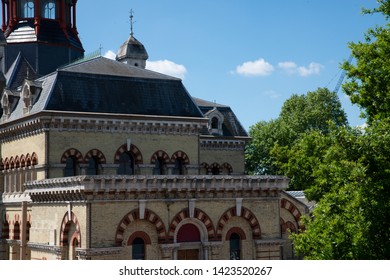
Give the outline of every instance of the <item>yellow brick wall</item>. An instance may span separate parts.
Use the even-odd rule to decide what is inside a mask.
[[[201,149],[200,152],[200,163],[206,163],[210,165],[216,162],[220,165],[223,165],[224,163],[228,163],[232,166],[233,170],[233,173],[238,174],[244,174],[245,169],[244,168],[244,156],[243,151],[233,150],[205,150]]]
[[[46,153],[45,150],[45,133],[40,134],[21,138],[22,139],[17,139],[11,142],[6,142],[1,144],[1,155],[3,159],[8,157],[9,158],[17,156],[25,155],[29,154],[36,153],[38,158],[38,164],[45,164]]]

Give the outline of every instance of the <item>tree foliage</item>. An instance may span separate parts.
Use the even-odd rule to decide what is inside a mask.
[[[390,253],[390,97],[390,25],[372,28],[366,33],[365,42],[351,43],[350,47],[356,64],[346,62],[341,66],[346,72],[348,80],[343,86],[344,91],[351,97],[351,101],[359,105],[364,111],[364,115],[368,121],[368,126],[363,132],[356,129],[344,128],[335,128],[327,135],[316,132],[309,133],[284,154],[274,148],[274,156],[281,159],[276,162],[285,172],[303,184],[307,183],[308,187],[305,192],[308,197],[318,202],[311,218],[305,217],[304,222],[306,228],[304,232],[292,235],[294,241],[295,249],[309,259],[390,259]],[[390,0],[380,0],[378,8],[363,11],[367,13],[382,13],[388,21],[390,14]]]
[[[346,72],[347,81],[342,87],[344,91],[350,98],[352,102],[359,105],[364,111],[363,116],[366,117],[369,123],[378,120],[390,117],[390,47],[390,26],[388,23],[383,26],[379,26],[369,29],[365,35],[365,41],[356,43],[352,42],[349,45],[353,57],[356,62],[344,62],[342,67]],[[370,10],[363,10],[367,13],[382,13],[387,20],[390,15],[390,5],[388,0],[380,0],[380,7]]]
[[[313,153],[307,149],[305,143],[314,141],[316,163],[308,169],[312,186],[305,192],[309,197],[318,201],[312,219],[304,218],[306,229],[303,233],[293,235],[295,249],[309,259],[388,259],[390,255],[390,221],[389,217],[390,207],[390,161],[390,122],[386,121],[369,127],[365,133],[350,129],[342,128],[336,129],[326,136],[313,132],[304,137],[295,149],[301,151],[293,161],[303,161],[306,156],[310,157]]]
[[[308,131],[316,130],[326,134],[329,130],[330,123],[337,126],[343,126],[347,125],[347,120],[346,115],[336,94],[325,88],[320,88],[315,91],[309,92],[305,95],[292,95],[283,105],[280,114],[278,118],[267,122],[263,121],[256,124],[250,130],[252,141],[246,150],[246,160],[247,170],[253,174],[281,174],[285,171],[280,168],[280,164],[275,164],[282,159],[275,157],[272,152],[277,146],[282,151],[288,151],[299,138]],[[294,181],[290,185],[292,189],[295,186]]]

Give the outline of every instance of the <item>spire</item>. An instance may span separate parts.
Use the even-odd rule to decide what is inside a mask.
[[[131,32],[130,34],[132,38],[134,34],[133,30],[134,20],[133,22],[134,15],[133,15],[134,13],[132,9],[130,11],[130,26]]]

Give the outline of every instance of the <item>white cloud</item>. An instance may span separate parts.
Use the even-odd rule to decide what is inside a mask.
[[[264,92],[265,95],[272,99],[277,99],[281,97],[281,95],[274,90],[268,90]]]
[[[157,61],[147,61],[146,64],[146,69],[172,76],[182,79],[184,79],[187,72],[185,66],[178,64],[168,60],[159,60]]]
[[[295,62],[289,61],[285,61],[287,62],[282,62],[278,63],[279,68],[283,69],[284,70],[289,74],[297,74],[303,77],[307,77],[311,75],[317,74],[321,74],[320,73],[324,66],[320,64],[315,62],[311,62],[308,67],[300,66],[298,66]]]
[[[269,63],[263,59],[261,58],[259,59],[254,61],[250,61],[246,62],[241,65],[237,66],[235,73],[246,76],[265,76],[269,75],[274,71],[274,67]]]
[[[108,58],[114,60],[116,59],[116,53],[110,50],[108,50],[104,55],[105,58]]]
[[[298,67],[296,63],[291,61],[285,61],[287,62],[282,62],[278,63],[279,68],[281,68],[285,70],[290,74],[292,74],[296,73]]]
[[[315,74],[319,74],[321,70],[323,67],[322,65],[318,63],[313,62],[311,63],[310,63],[308,67],[302,67],[302,66],[297,69],[300,76],[306,77]]]

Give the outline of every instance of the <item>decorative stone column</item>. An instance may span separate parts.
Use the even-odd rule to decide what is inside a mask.
[[[223,259],[221,255],[222,250],[223,246],[223,243],[221,242],[210,242],[209,245],[209,254],[208,259],[213,260],[219,260]]]
[[[162,244],[160,245],[161,251],[161,259],[164,260],[172,260],[177,259],[177,251],[178,245],[174,244]]]

